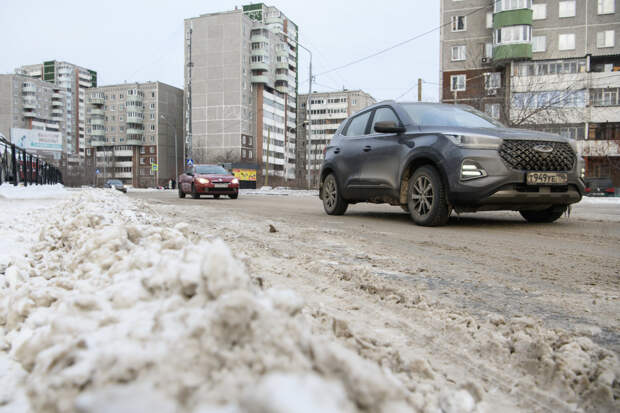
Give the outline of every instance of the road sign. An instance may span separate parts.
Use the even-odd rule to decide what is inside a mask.
[[[191,165],[192,167],[194,163],[192,159],[190,158],[188,159],[187,160],[187,166],[191,167]]]
[[[152,163],[151,166],[153,172],[158,171],[158,164],[156,163]]]

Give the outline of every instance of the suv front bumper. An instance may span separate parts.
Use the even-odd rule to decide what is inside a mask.
[[[567,172],[568,178],[567,185],[541,186],[532,186],[526,184],[527,171],[519,171],[508,168],[501,159],[497,151],[493,150],[460,150],[457,157],[448,160],[449,165],[454,165],[447,174],[449,190],[448,197],[450,204],[457,210],[518,210],[530,208],[534,209],[554,205],[568,205],[580,201],[585,191],[584,183],[579,177],[578,172],[582,166],[580,158],[572,171]],[[472,160],[481,166],[485,171],[487,175],[483,177],[467,180],[461,180],[461,165],[464,160]]]

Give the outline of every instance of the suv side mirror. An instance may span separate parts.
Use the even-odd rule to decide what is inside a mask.
[[[376,122],[374,126],[374,130],[379,133],[401,133],[405,131],[406,129],[405,127],[397,125],[396,122],[390,121],[383,121],[379,122]]]

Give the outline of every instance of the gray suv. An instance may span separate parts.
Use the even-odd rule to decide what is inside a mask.
[[[349,204],[361,202],[384,203],[400,206],[409,213],[416,225],[435,226],[447,224],[451,211],[464,212],[496,210],[517,210],[528,222],[552,222],[561,217],[569,205],[580,201],[584,192],[584,176],[583,161],[577,154],[575,141],[557,135],[522,129],[510,129],[483,113],[465,105],[456,105],[425,103],[401,103],[385,101],[366,108],[347,119],[341,124],[327,148],[321,170],[319,195],[328,215],[343,215]]]

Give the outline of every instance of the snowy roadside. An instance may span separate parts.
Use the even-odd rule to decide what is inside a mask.
[[[88,412],[121,411],[144,412],[337,412],[370,411],[401,412],[416,410],[463,412],[476,411],[480,398],[477,393],[455,385],[436,392],[423,386],[407,389],[392,370],[374,361],[363,358],[328,335],[312,335],[303,301],[291,290],[263,289],[260,281],[250,276],[223,241],[203,239],[182,222],[169,229],[147,205],[115,192],[85,189],[71,193],[69,200],[56,200],[32,210],[23,210],[23,200],[12,199],[11,212],[16,224],[2,231],[30,233],[18,242],[27,255],[9,258],[0,286],[0,410],[15,412]]]

